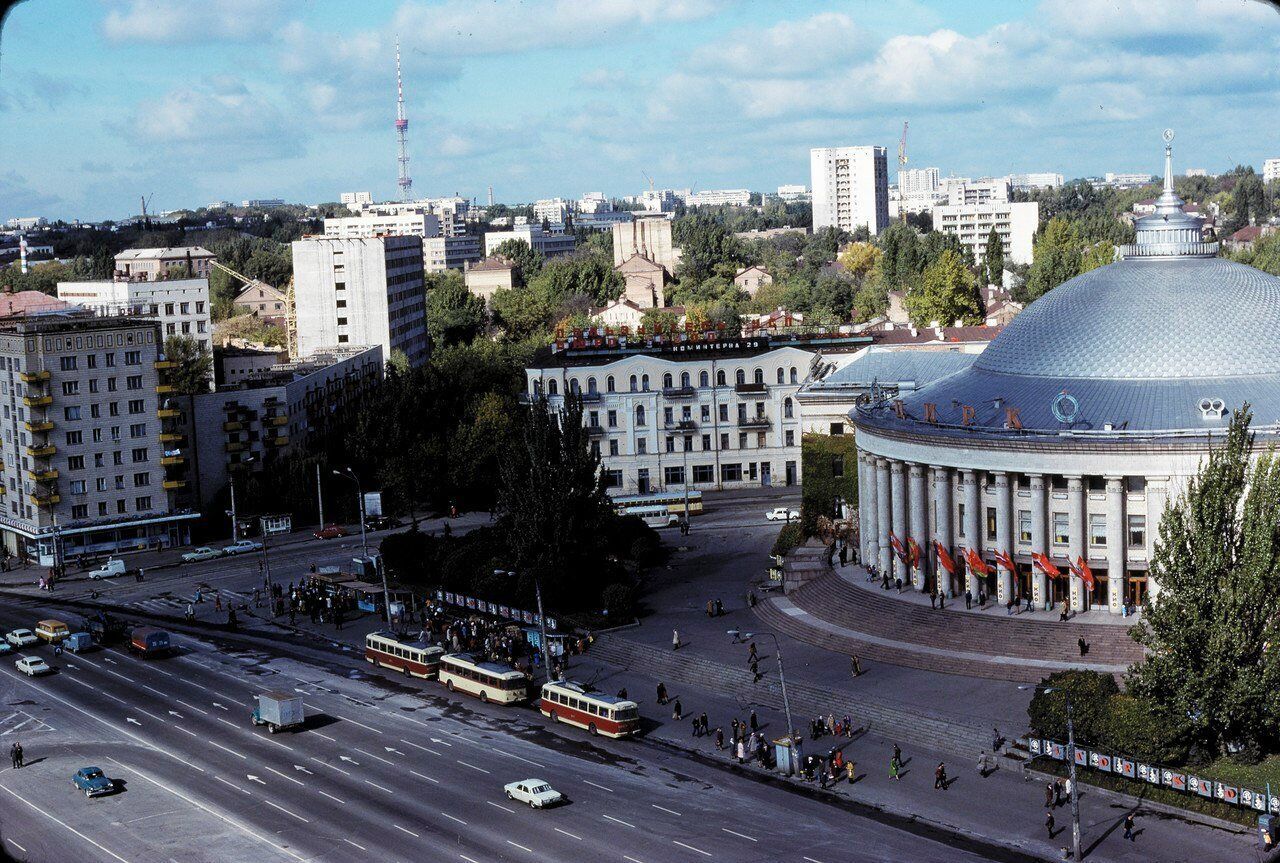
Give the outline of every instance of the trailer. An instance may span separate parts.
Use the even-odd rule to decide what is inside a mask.
[[[303,698],[298,695],[282,692],[266,692],[256,695],[257,704],[250,717],[255,726],[267,726],[270,733],[274,734],[280,731],[303,726],[305,719]]]

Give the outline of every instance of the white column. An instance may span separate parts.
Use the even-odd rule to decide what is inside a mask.
[[[879,570],[883,577],[891,574],[892,551],[889,541],[889,533],[892,529],[890,495],[889,463],[887,459],[877,458],[876,463],[877,549],[877,557]]]
[[[1029,478],[1030,484],[1031,541],[1032,551],[1048,555],[1051,547],[1047,535],[1047,507],[1048,503],[1046,483],[1043,475],[1031,474]],[[1047,576],[1034,565],[1032,570],[1033,600],[1035,605],[1047,610],[1050,606],[1049,601],[1050,594]]]
[[[899,542],[905,546],[908,530],[906,511],[906,472],[904,462],[894,460],[890,462],[891,474],[891,519],[892,529]],[[908,569],[899,556],[892,555],[892,577],[908,584],[910,575]]]
[[[1125,517],[1124,485],[1121,477],[1106,477],[1106,549],[1108,572],[1108,610],[1113,614],[1120,613],[1125,594],[1126,580]]]
[[[912,584],[916,590],[923,590],[925,586],[925,576],[928,557],[929,533],[927,518],[927,495],[925,479],[925,466],[918,464],[910,464],[909,472],[910,534],[921,550],[918,564],[911,573]]]
[[[864,565],[871,565],[876,563],[879,553],[876,478],[875,460],[872,456],[862,453],[859,460],[862,479],[859,494],[861,516],[860,523],[860,557]]]
[[[1072,563],[1084,556],[1086,545],[1085,534],[1087,527],[1084,521],[1084,506],[1083,479],[1079,476],[1068,476],[1067,480],[1068,488],[1067,504],[1068,520],[1068,557]],[[1076,575],[1070,575],[1070,598],[1071,608],[1076,611],[1083,611],[1085,604],[1084,584]]]
[[[982,548],[979,483],[977,471],[963,471],[961,481],[965,502],[965,531],[966,547],[980,553]],[[975,603],[978,599],[980,578],[966,562],[965,567],[967,574],[966,584],[968,593]]]
[[[1166,476],[1160,477],[1147,477],[1146,482],[1146,555],[1149,567],[1154,555],[1155,543],[1158,536],[1159,523],[1168,504],[1170,478]],[[1147,602],[1155,602],[1160,592],[1160,586],[1151,575],[1148,568]]]
[[[996,491],[996,512],[997,544],[998,550],[1012,556],[1014,548],[1013,542],[1011,489],[1009,483],[1009,475],[1005,472],[996,472],[994,476]],[[998,584],[998,602],[1003,605],[1013,597],[1014,574],[1002,565],[997,564]]]
[[[934,501],[936,517],[936,529],[935,538],[954,559],[952,528],[952,494],[950,469],[945,467],[931,467],[934,492]],[[949,575],[940,564],[935,564],[936,575],[935,588],[941,586],[950,597],[952,585]],[[930,547],[930,559],[936,559],[936,552]]]

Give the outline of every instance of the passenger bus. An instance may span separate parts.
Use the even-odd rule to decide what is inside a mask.
[[[682,490],[664,492],[635,495],[620,495],[612,498],[615,509],[620,515],[637,514],[649,515],[655,506],[682,518],[685,512],[685,500],[686,492]],[[702,491],[691,489],[687,492],[688,498],[688,512],[692,516],[703,512]],[[644,513],[637,511],[644,509]]]
[[[479,698],[482,702],[513,703],[526,700],[528,696],[528,679],[524,673],[505,664],[484,661],[466,653],[441,655],[437,679],[451,691],[460,691]]]
[[[402,672],[406,675],[427,679],[435,677],[440,669],[440,659],[444,652],[443,648],[418,641],[408,642],[399,640],[392,632],[378,631],[367,635],[365,642],[365,658],[371,664]]]
[[[572,681],[560,680],[544,684],[541,690],[539,709],[542,714],[556,721],[586,729],[589,733],[615,738],[627,737],[637,733],[639,726],[638,706],[635,702],[597,692],[589,691],[582,685]]]

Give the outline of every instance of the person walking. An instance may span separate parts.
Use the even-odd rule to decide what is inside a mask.
[[[947,790],[948,783],[946,774],[945,763],[940,762],[935,769],[935,781],[934,788],[936,789]]]
[[[1046,809],[1051,809],[1055,807],[1057,802],[1056,797],[1056,785],[1053,781],[1046,783],[1045,790],[1045,801],[1044,805]]]
[[[696,716],[691,719],[692,735],[695,739],[701,736],[701,727],[699,718]]]
[[[698,721],[700,728],[700,736],[706,736],[709,732],[708,718],[705,712],[703,712],[698,716]]]
[[[931,608],[937,609],[937,597],[935,593],[931,592],[930,593]]]
[[[758,661],[753,659],[750,664],[750,669],[753,676],[753,683],[758,683],[763,675],[759,672]]]
[[[1135,826],[1133,813],[1131,812],[1126,814],[1123,823],[1124,829],[1123,838],[1130,841],[1135,841],[1134,826]]]
[[[16,742],[11,745],[11,761],[12,769],[19,769],[19,764],[18,745]]]
[[[998,727],[997,728],[993,728],[992,749],[993,754],[997,753],[1001,746],[1003,739],[999,732]]]
[[[215,612],[221,612],[222,608],[222,602],[220,592],[215,595]]]
[[[984,750],[980,752],[977,764],[978,771],[981,778],[986,778],[989,768],[989,757],[986,751]]]
[[[749,645],[748,661],[751,662],[758,660],[757,646],[753,640]]]
[[[758,718],[755,710],[753,709],[750,713],[748,722],[752,733],[757,732],[759,727]]]
[[[855,678],[861,675],[862,671],[858,656],[855,654],[851,656],[851,675]]]
[[[966,610],[971,610],[972,604],[972,597],[969,591],[965,590],[965,604]]]
[[[672,718],[679,722],[682,718],[682,706],[678,697],[674,701]]]
[[[895,755],[891,757],[889,768],[889,778],[896,781],[900,780],[900,762],[897,756]]]
[[[1052,811],[1046,811],[1045,825],[1049,838],[1054,838],[1055,819]]]
[[[677,650],[680,648],[681,644],[680,638],[678,630],[673,630],[673,634],[672,641],[673,650]]]
[[[665,705],[667,702],[667,691],[665,686],[661,681],[656,686],[657,702],[660,705]]]
[[[898,744],[894,743],[893,746],[893,759],[901,764],[902,760],[902,753],[900,748]]]
[[[715,733],[715,745],[717,750],[722,750],[724,742],[724,735],[722,727],[718,727]]]
[[[852,760],[847,760],[844,765],[848,783],[850,785],[854,784],[856,772],[856,763]]]
[[[25,767],[24,754],[24,750],[20,743],[14,743],[14,749],[15,769],[19,769]]]
[[[1070,800],[1072,789],[1072,783],[1069,777],[1063,781],[1063,800]]]
[[[1078,643],[1079,655],[1082,657],[1088,653],[1089,645],[1082,636],[1078,638]]]

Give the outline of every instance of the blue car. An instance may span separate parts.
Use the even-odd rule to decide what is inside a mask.
[[[115,790],[114,782],[106,776],[99,767],[85,767],[77,771],[73,778],[73,783],[77,789],[81,790],[90,798],[111,793]]]

